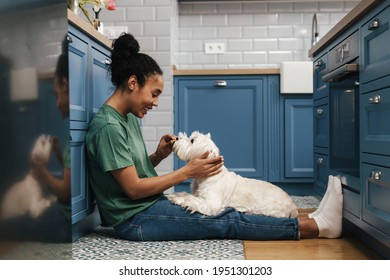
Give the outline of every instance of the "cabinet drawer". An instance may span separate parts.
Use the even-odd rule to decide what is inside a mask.
[[[326,53],[318,59],[313,62],[313,84],[314,88],[313,93],[313,99],[319,99],[328,96],[329,89],[328,84],[328,83],[322,81],[322,77],[324,74],[325,69],[326,71],[327,59],[327,53]]]
[[[360,78],[360,83],[366,83],[385,76],[390,75],[390,49],[388,46],[390,42],[390,31],[389,27],[390,15],[390,7],[387,8],[375,16],[362,26],[361,32],[362,34],[362,48],[363,50],[361,63]]]
[[[325,193],[327,186],[328,179],[329,165],[329,159],[327,155],[322,154],[314,153],[314,160],[313,164],[314,168],[314,183],[317,189],[322,195]]]
[[[390,197],[390,168],[368,163],[362,163],[362,171],[364,182],[364,190],[363,213],[363,220],[389,236],[390,234],[390,205],[389,201]]]
[[[363,152],[365,152],[383,155],[390,155],[390,126],[388,122],[390,119],[390,87],[372,92],[368,94],[362,95],[361,100],[361,147]]]
[[[313,120],[314,146],[319,147],[328,147],[329,137],[329,107],[328,103],[315,102],[314,105],[313,114],[314,118]]]

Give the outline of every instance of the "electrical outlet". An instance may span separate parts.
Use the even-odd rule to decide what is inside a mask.
[[[208,54],[221,54],[225,53],[225,43],[205,43],[205,53]]]
[[[128,27],[126,26],[104,26],[104,35],[105,35],[110,39],[115,39],[119,37],[123,32],[127,33],[128,31]]]

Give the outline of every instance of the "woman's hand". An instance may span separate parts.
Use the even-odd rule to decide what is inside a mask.
[[[213,158],[208,158],[209,152],[206,152],[199,157],[192,160],[186,165],[188,178],[196,178],[194,179],[209,177],[217,174],[221,172],[224,164],[224,160],[222,156],[212,157]]]
[[[173,145],[176,140],[176,136],[172,134],[166,134],[161,138],[155,153],[149,156],[149,158],[154,166],[156,167],[160,162],[171,154],[173,149]]]

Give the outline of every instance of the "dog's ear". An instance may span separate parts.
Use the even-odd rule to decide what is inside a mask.
[[[207,133],[206,136],[211,139],[211,134],[209,133]]]

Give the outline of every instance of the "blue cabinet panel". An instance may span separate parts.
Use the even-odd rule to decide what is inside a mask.
[[[285,117],[284,121],[285,125],[285,178],[313,178],[313,122],[312,113],[313,103],[311,99],[285,99]]]
[[[361,108],[361,148],[363,152],[373,153],[383,155],[390,155],[390,127],[389,123],[390,117],[390,88],[385,88],[368,93],[361,96],[360,104]]]
[[[362,48],[361,73],[360,83],[366,83],[375,80],[390,74],[390,28],[389,24],[390,18],[390,7],[388,7],[372,18],[361,28],[362,40]]]
[[[212,139],[216,143],[225,159],[226,167],[246,177],[253,177],[266,179],[265,167],[266,153],[264,146],[266,134],[264,134],[265,124],[264,114],[262,110],[264,102],[264,92],[266,88],[266,82],[264,77],[247,78],[243,77],[198,77],[177,79],[175,85],[175,105],[175,133],[182,132],[190,133],[196,130],[205,133],[211,133]],[[226,86],[219,87],[216,83],[226,81]],[[182,166],[183,162],[176,162],[178,167]]]
[[[319,153],[318,149],[315,148],[314,157],[313,168],[314,166],[314,180],[315,190],[323,196],[327,188],[328,177],[329,171],[329,158],[327,154],[323,154]]]
[[[313,114],[314,116],[313,120],[314,146],[327,148],[329,145],[329,107],[328,103],[327,99],[322,99],[314,102]]]
[[[390,204],[388,200],[390,196],[390,168],[372,164],[363,163],[362,167],[362,171],[365,184],[364,189],[363,216],[363,220],[372,225],[387,235],[390,235]]]
[[[328,96],[329,90],[329,84],[325,82],[322,80],[322,76],[326,73],[327,57],[327,53],[324,54],[317,59],[316,59],[313,64],[313,78],[314,76],[313,85],[313,99],[318,99],[323,98]]]
[[[88,122],[88,107],[87,109],[88,87],[87,80],[89,67],[88,66],[88,51],[89,47],[87,37],[70,25],[69,30],[69,43],[68,47],[69,53],[69,78],[70,100],[70,119],[72,123],[73,121],[80,122]]]
[[[77,222],[82,218],[91,213],[92,205],[91,193],[88,187],[88,176],[86,170],[86,159],[85,140],[85,136],[86,132],[79,130],[71,130],[71,147],[70,145],[71,153],[71,180],[72,202],[71,200],[72,208],[72,222],[73,224]]]
[[[107,70],[110,63],[110,54],[108,50],[98,46],[92,46],[91,52],[92,56],[92,75],[91,73],[92,81],[92,99],[91,120],[93,116],[107,99],[109,98],[113,90],[109,85],[111,84]]]

